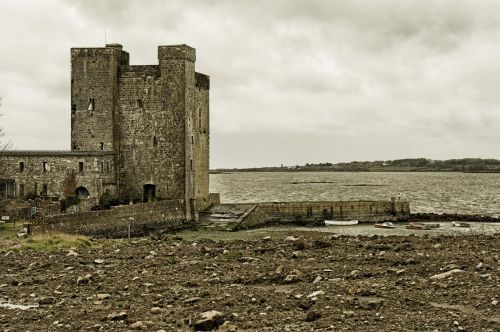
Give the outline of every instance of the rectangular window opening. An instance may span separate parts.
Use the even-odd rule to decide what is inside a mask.
[[[83,162],[79,162],[79,172],[82,173],[83,173],[84,169],[84,164]]]
[[[102,142],[100,142],[100,150],[104,150],[104,143]]]
[[[157,139],[155,135],[153,138],[153,146],[156,147],[158,143],[157,144]]]
[[[110,173],[110,164],[111,163],[107,162],[106,167],[106,172],[109,173]]]
[[[24,172],[24,162],[20,162],[19,165],[19,170],[21,173]]]
[[[42,196],[48,196],[48,186],[47,184],[43,184],[42,191]]]
[[[23,198],[25,194],[24,195],[25,190],[24,188],[24,184],[19,184],[19,197],[22,198]]]
[[[141,99],[137,99],[137,106],[139,109],[143,109],[144,105],[143,100]]]
[[[48,171],[48,163],[47,162],[43,162],[43,171],[44,173]]]
[[[190,163],[191,172],[193,169],[193,161],[191,158]]]
[[[191,141],[193,145],[194,143],[194,136],[191,136]]]
[[[100,165],[100,172],[103,173],[104,173],[104,162],[101,162]]]
[[[95,110],[95,100],[94,98],[90,98],[89,101],[88,110],[90,111]]]

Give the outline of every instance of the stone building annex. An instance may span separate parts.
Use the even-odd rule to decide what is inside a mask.
[[[71,48],[71,106],[67,109],[71,114],[71,151],[4,151],[0,157],[0,197],[14,197],[38,196],[50,198],[61,198],[69,195],[97,199],[105,193],[121,198],[137,201],[166,200],[181,200],[185,202],[187,216],[209,205],[209,76],[195,72],[195,49],[185,45],[158,46],[159,65],[129,65],[129,54],[118,44],[108,44],[103,48]]]

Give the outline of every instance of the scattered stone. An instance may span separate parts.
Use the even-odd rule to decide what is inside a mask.
[[[138,321],[130,325],[130,328],[134,330],[145,330],[147,327],[145,323],[141,321]]]
[[[447,278],[449,276],[455,273],[459,273],[466,272],[460,269],[452,269],[452,270],[438,274],[432,276],[429,278],[435,280]]]
[[[396,273],[398,275],[402,274],[407,271],[405,270],[407,269],[399,269],[401,270],[397,270]]]
[[[438,249],[441,248],[441,244],[439,243],[438,243],[434,245],[433,246],[434,249]]]
[[[189,304],[187,303],[192,303],[200,301],[203,298],[199,297],[191,297],[193,298],[189,298],[185,300],[184,299],[184,303]]]
[[[320,291],[316,291],[308,295],[307,294],[307,298],[315,298],[319,296],[320,295],[324,295],[325,293],[324,291],[318,290]]]
[[[210,310],[212,311],[208,311],[201,313],[193,325],[196,330],[203,331],[208,331],[216,329],[224,323],[224,318],[221,312],[214,310]]]
[[[38,301],[39,305],[51,305],[56,303],[56,302],[55,298],[51,297],[43,297],[45,298],[40,298]]]
[[[288,236],[284,239],[287,241],[296,241],[300,238],[297,238],[293,236]]]
[[[296,269],[294,269],[288,274],[284,280],[285,282],[289,283],[293,283],[301,280],[303,275],[302,272]]]
[[[92,275],[90,274],[86,274],[86,275],[82,277],[78,277],[77,282],[78,285],[86,285],[90,283],[91,281]]]
[[[322,314],[316,311],[309,311],[306,316],[304,320],[308,322],[316,321],[317,319],[321,318]]]
[[[299,258],[300,254],[301,253],[297,251],[293,251],[295,252],[292,252],[292,258]]]
[[[455,264],[450,264],[446,266],[443,269],[443,271],[448,271],[456,269],[460,269],[461,267],[459,265]]]
[[[284,267],[285,266],[281,265],[277,267],[275,271],[276,274],[280,274],[283,273]]]
[[[313,304],[313,302],[306,298],[304,298],[300,300],[298,304],[299,308],[303,309],[304,310],[309,310]]]
[[[97,294],[97,296],[96,296],[98,300],[101,300],[108,299],[112,296],[109,294]]]
[[[128,314],[126,312],[122,312],[116,313],[118,312],[114,312],[112,313],[107,315],[107,319],[113,321],[118,321],[125,320],[128,318]]]
[[[498,305],[499,301],[498,300],[494,300],[490,303],[495,306]]]
[[[318,283],[324,279],[320,276],[318,276],[314,279],[313,284]]]
[[[371,310],[380,308],[383,304],[383,299],[379,298],[369,297],[362,297],[360,298],[359,299],[359,306],[363,309],[367,310]]]
[[[232,324],[229,323],[231,322],[226,321],[224,324],[219,327],[217,331],[222,332],[234,332],[238,331],[237,326]]]
[[[67,255],[68,256],[79,256],[79,254],[73,250],[71,249],[70,249]]]
[[[163,312],[163,309],[159,307],[154,307],[150,309],[151,313],[154,314],[159,314]]]
[[[96,264],[102,264],[106,261],[103,259],[95,259],[94,262]]]
[[[272,239],[272,237],[270,236],[265,236],[267,237],[263,237],[263,241],[271,241]]]

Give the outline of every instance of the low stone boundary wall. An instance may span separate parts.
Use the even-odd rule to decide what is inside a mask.
[[[129,236],[146,236],[153,232],[181,229],[188,226],[185,216],[185,206],[183,200],[168,200],[155,202],[121,206],[106,210],[78,213],[55,216],[34,221],[34,232],[60,232],[97,237],[116,238],[124,238]]]
[[[241,218],[242,219],[237,228],[242,229],[259,227],[272,224],[287,224],[291,223],[308,224],[314,223],[314,221],[335,220],[357,220],[361,222],[367,222],[400,221],[409,220],[410,216],[410,207],[408,202],[393,200],[389,201],[359,201],[315,202],[287,202],[259,203],[251,211]]]

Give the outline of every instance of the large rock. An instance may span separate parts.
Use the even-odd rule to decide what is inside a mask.
[[[208,331],[216,329],[224,323],[224,315],[220,312],[215,310],[211,310],[200,314],[193,326],[196,330],[201,331]]]

